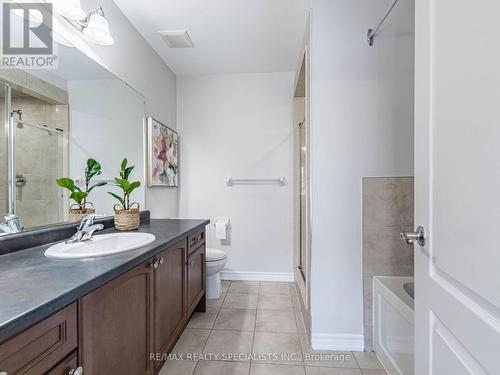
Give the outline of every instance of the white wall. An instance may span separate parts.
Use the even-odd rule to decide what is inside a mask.
[[[62,24],[61,29],[66,37],[76,46],[85,53],[117,76],[122,79],[144,95],[146,102],[146,115],[154,117],[174,129],[176,128],[176,77],[170,69],[140,35],[112,0],[82,0],[82,7],[88,11],[102,5],[109,23],[115,42],[113,46],[99,46],[85,40],[70,26],[65,23]],[[148,188],[146,200],[147,208],[151,210],[152,217],[158,218],[173,217],[177,216],[178,210],[178,189]]]
[[[102,174],[95,179],[111,180],[117,176],[123,158],[127,157],[129,166],[134,165],[134,170],[131,176],[131,181],[145,181],[143,128],[144,110],[144,98],[117,78],[105,80],[77,81],[68,81],[71,132],[69,142],[69,167],[70,177],[74,179],[83,179],[87,158],[94,158],[102,164]],[[95,188],[91,193],[89,201],[95,204],[96,213],[113,215],[113,206],[119,203],[106,192],[111,191],[121,195],[119,188],[109,186]],[[145,202],[146,188],[143,182],[140,188],[136,189],[131,197],[131,202],[138,202],[143,209]]]
[[[380,20],[390,3],[384,0],[313,0],[311,39],[311,138],[312,207],[311,291],[312,343],[315,348],[344,349],[361,349],[363,344],[362,267],[362,213],[361,176],[396,176],[413,174],[413,79],[414,9],[413,0],[400,0],[372,47],[367,46],[366,31]]]
[[[230,245],[223,245],[215,239],[213,226],[208,227],[208,246],[224,249],[228,254],[227,270],[245,272],[292,273],[293,264],[292,227],[293,208],[292,203],[292,104],[294,73],[272,73],[268,74],[245,74],[184,77],[178,77],[178,125],[181,133],[180,166],[181,189],[180,194],[180,217],[214,218],[218,216],[229,216],[232,225]],[[288,181],[286,187],[272,186],[226,186],[226,178],[231,175],[237,178],[264,178],[285,176]]]

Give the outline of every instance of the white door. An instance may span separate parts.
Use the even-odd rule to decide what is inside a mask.
[[[416,155],[415,164],[416,224],[425,227],[427,239],[426,246],[415,246],[416,308],[415,312],[416,336],[416,374],[452,375],[469,374],[500,374],[500,112],[500,0],[416,0]]]

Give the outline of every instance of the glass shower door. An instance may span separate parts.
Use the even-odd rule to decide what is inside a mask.
[[[306,129],[305,120],[299,125],[300,137],[300,263],[299,268],[305,283],[307,279],[307,266],[308,253],[307,231],[308,233],[307,224],[307,146]]]
[[[62,192],[56,184],[56,179],[63,175],[63,132],[52,127],[20,121],[14,113],[15,143],[16,199],[17,215],[22,217],[24,227],[32,227],[56,223],[63,221],[63,199]]]

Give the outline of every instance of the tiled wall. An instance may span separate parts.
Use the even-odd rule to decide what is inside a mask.
[[[413,177],[369,177],[363,179],[363,271],[364,293],[364,319],[365,351],[373,351],[373,317],[372,313],[373,303],[373,276],[413,276],[414,261],[413,256],[413,247],[404,244],[399,236],[400,231],[413,231],[413,222],[414,204],[413,200],[414,182]]]

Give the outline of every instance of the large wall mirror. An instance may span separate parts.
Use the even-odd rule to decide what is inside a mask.
[[[107,192],[119,192],[112,182],[118,175],[122,160],[127,157],[129,165],[135,166],[131,179],[141,181],[141,187],[134,191],[133,199],[143,208],[145,203],[144,136],[145,101],[142,95],[77,49],[60,45],[58,51],[58,68],[49,70],[0,70],[0,200],[0,215],[15,214],[20,217],[25,229],[64,222],[75,218],[69,214],[69,208],[74,201],[70,199],[70,191],[57,185],[56,180],[65,177],[72,178],[80,189],[85,190],[85,170],[88,159],[94,159],[101,164],[101,173],[93,178],[93,183],[108,184],[94,189],[87,199],[95,208],[97,214],[113,215],[113,205],[118,202]],[[9,231],[0,229],[0,236]]]

